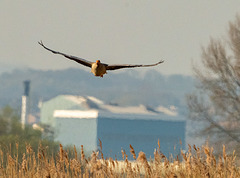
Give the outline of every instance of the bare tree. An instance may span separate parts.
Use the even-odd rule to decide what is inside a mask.
[[[189,113],[189,118],[195,121],[201,121],[204,125],[198,130],[200,135],[208,135],[210,143],[221,144],[227,144],[234,148],[234,146],[240,145],[240,16],[237,16],[235,21],[229,23],[229,27],[227,39],[211,39],[208,47],[202,49],[202,55],[201,66],[194,66],[194,70],[198,83],[196,86],[196,92],[188,96],[187,98]]]

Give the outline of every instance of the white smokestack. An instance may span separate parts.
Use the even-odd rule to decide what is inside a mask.
[[[30,81],[28,80],[23,82],[24,84],[24,95],[22,97],[22,106],[21,117],[21,121],[22,127],[24,130],[28,114],[28,105],[30,86]]]

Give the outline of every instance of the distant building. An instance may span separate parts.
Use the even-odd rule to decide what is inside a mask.
[[[98,150],[98,138],[103,142],[103,156],[121,159],[121,148],[125,150],[127,154],[131,157],[129,150],[129,144],[131,144],[135,150],[136,153],[142,151],[146,153],[148,157],[153,157],[154,149],[158,147],[158,138],[161,146],[161,152],[167,156],[170,154],[176,155],[180,153],[180,148],[185,149],[186,121],[178,117],[176,110],[173,106],[169,108],[159,107],[154,109],[140,105],[141,106],[135,106],[123,107],[115,105],[106,104],[102,101],[90,96],[86,97],[66,95],[61,95],[43,103],[41,110],[41,122],[49,125],[54,128],[55,140],[60,142],[65,146],[74,145],[80,149],[80,145],[84,145],[85,150],[90,152]],[[181,139],[182,144],[179,143]]]

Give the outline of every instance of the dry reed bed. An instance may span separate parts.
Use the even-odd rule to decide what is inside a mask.
[[[172,177],[182,177],[180,178],[191,177],[240,177],[240,172],[238,167],[236,166],[235,161],[236,157],[234,153],[230,155],[226,154],[225,148],[224,144],[222,154],[216,158],[213,153],[213,149],[205,145],[200,148],[195,146],[191,147],[190,144],[187,153],[180,152],[182,155],[170,161],[160,152],[160,147],[155,151],[153,160],[147,160],[145,153],[139,152],[137,157],[133,147],[130,144],[130,152],[135,160],[130,162],[128,159],[128,155],[122,150],[123,161],[114,160],[111,158],[105,159],[101,151],[97,153],[93,152],[90,158],[86,158],[82,146],[79,154],[75,146],[72,151],[65,151],[60,143],[60,148],[56,157],[45,154],[47,150],[40,145],[37,154],[34,153],[30,145],[26,145],[26,151],[20,159],[17,152],[15,155],[5,154],[0,148],[0,177],[46,177],[94,177]],[[101,141],[99,146],[102,148]]]

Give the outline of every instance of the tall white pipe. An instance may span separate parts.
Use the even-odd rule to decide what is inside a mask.
[[[22,97],[22,105],[21,118],[21,122],[23,130],[25,127],[26,122],[27,124],[28,110],[28,105],[30,85],[30,81],[28,80],[23,82],[24,86],[24,95]]]
[[[26,122],[27,108],[27,96],[22,96],[22,106],[21,117],[21,121],[22,129],[26,128],[25,127]]]

